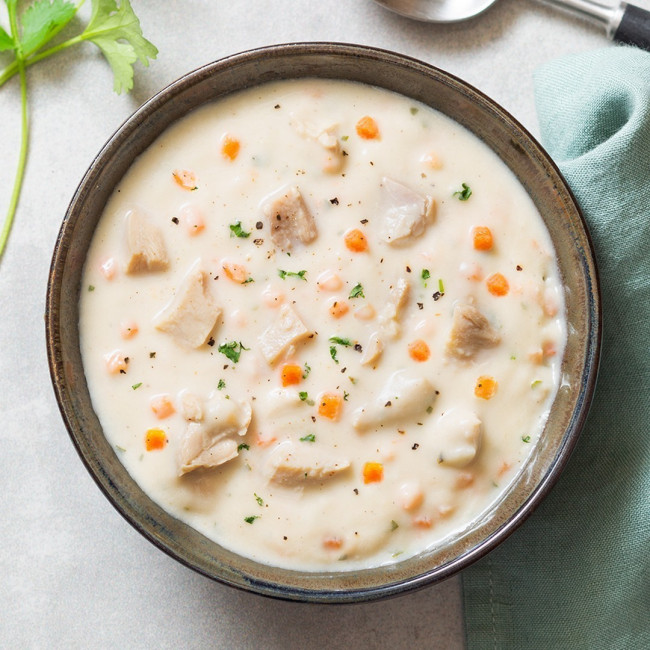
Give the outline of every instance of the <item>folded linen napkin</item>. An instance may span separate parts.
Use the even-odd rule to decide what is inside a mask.
[[[650,648],[650,53],[631,47],[614,47],[564,58],[543,66],[535,76],[537,106],[543,144],[560,167],[583,210],[593,238],[601,279],[604,332],[599,379],[589,418],[572,458],[557,485],[527,522],[491,554],[462,573],[468,648],[567,648]]]

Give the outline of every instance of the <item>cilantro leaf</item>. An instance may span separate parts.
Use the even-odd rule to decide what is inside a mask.
[[[315,439],[315,434],[311,433],[300,438],[299,440],[305,442],[315,442],[316,438]]]
[[[260,515],[256,515],[252,516],[249,516],[244,518],[244,521],[249,524],[253,524],[253,523],[256,519],[260,518]]]
[[[365,298],[365,297],[362,285],[358,282],[356,285],[351,291],[349,295],[349,299],[356,298],[358,297]]]
[[[329,341],[333,343],[347,347],[353,346],[354,345],[352,341],[351,342],[349,338],[342,338],[337,336],[329,337]]]
[[[453,196],[458,198],[461,201],[466,201],[470,198],[472,194],[472,190],[466,183],[462,183],[462,190],[457,191],[453,193]]]
[[[218,351],[223,354],[229,359],[235,363],[238,362],[242,351],[250,349],[249,348],[245,348],[241,342],[234,341],[230,341],[222,344],[218,346]]]
[[[280,278],[284,279],[287,277],[297,277],[305,281],[306,281],[305,275],[307,271],[303,270],[296,272],[286,271],[278,268],[278,274]]]
[[[329,350],[332,360],[337,364],[339,364],[339,360],[337,358],[337,350],[335,346],[330,346]]]
[[[123,90],[130,91],[133,87],[133,64],[138,60],[145,66],[149,66],[149,59],[155,59],[158,53],[157,48],[143,36],[139,20],[135,14],[128,0],[121,0],[119,8],[115,0],[92,0],[92,12],[89,24],[81,35],[81,39],[90,41],[99,47],[112,68],[114,76],[114,89],[119,95]]]
[[[66,0],[38,0],[27,8],[22,17],[22,30],[21,43],[24,55],[37,51],[57,33],[67,25],[77,12],[77,7],[73,3]]]
[[[229,224],[229,228],[231,232],[231,237],[248,238],[251,233],[244,231],[241,225],[241,221],[239,221],[234,224]]]

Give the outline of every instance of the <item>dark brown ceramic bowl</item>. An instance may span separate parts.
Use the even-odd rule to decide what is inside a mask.
[[[536,141],[505,111],[474,88],[443,71],[399,54],[353,45],[309,43],[274,46],[232,56],[189,73],[152,98],[121,126],[94,160],[76,192],[61,227],[52,262],[47,297],[47,344],[52,379],[63,418],[78,452],[94,479],[119,512],[144,536],[180,562],[218,581],[254,592],[286,599],[329,603],[370,600],[403,593],[441,581],[485,555],[518,527],[551,488],[565,465],[585,420],[596,380],[600,335],[600,304],[593,252],[583,219],[573,197],[555,165]],[[169,125],[197,107],[233,92],[268,81],[303,77],[316,77],[352,80],[387,88],[420,101],[453,118],[483,140],[507,164],[527,190],[545,220],[555,246],[564,283],[569,336],[562,368],[562,383],[540,442],[517,478],[498,504],[461,536],[446,545],[389,566],[353,572],[312,573],[280,569],[258,563],[228,551],[167,513],[147,496],[131,478],[108,443],[92,405],[82,365],[78,332],[80,282],[86,253],[108,197],[134,161]]]

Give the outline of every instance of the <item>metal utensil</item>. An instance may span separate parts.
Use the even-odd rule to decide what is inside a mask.
[[[608,37],[619,42],[650,50],[650,11],[624,2],[612,5],[590,0],[542,0],[546,3],[567,9],[604,27]],[[496,0],[374,0],[379,4],[401,15],[425,22],[457,22],[475,17],[496,2]]]

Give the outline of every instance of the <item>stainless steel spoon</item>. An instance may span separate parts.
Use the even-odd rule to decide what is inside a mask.
[[[619,2],[613,5],[590,0],[542,0],[546,3],[568,9],[581,16],[590,19],[605,28],[608,37],[616,41],[637,46],[650,51],[650,12],[627,2]],[[422,21],[447,23],[465,20],[480,14],[497,1],[495,0],[374,0],[379,4],[399,14]]]

